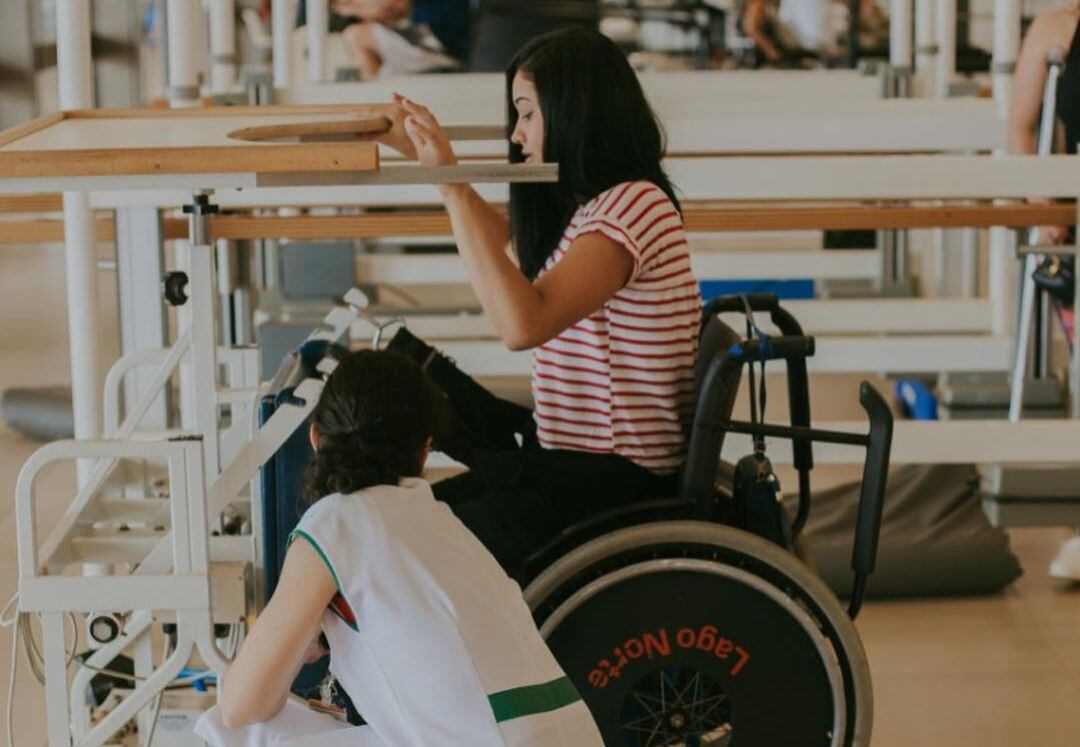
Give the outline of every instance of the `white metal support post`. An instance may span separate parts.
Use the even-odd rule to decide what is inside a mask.
[[[154,643],[152,630],[148,629],[137,636],[132,646],[133,674],[144,681],[154,673]],[[141,709],[136,719],[140,744],[144,747],[150,747],[149,739],[154,728],[154,715],[151,708]],[[84,715],[89,718],[91,710],[85,709]],[[72,716],[76,715],[73,707]],[[88,723],[86,731],[90,731]]]
[[[51,611],[40,614],[42,630],[46,700],[47,734],[50,747],[69,747],[71,743],[71,735],[68,705],[66,648],[65,641],[65,613],[58,611]]]
[[[1015,339],[1009,411],[1009,421],[1018,422],[1022,417],[1025,386],[1030,378],[1045,376],[1049,328],[1046,323],[1049,312],[1049,306],[1046,294],[1038,293],[1035,285],[1034,274],[1040,257],[1033,253],[1028,253],[1021,262],[1020,293],[1020,304]],[[1057,109],[1057,89],[1064,62],[1059,55],[1053,54],[1047,61],[1047,74],[1042,105],[1042,116],[1036,142],[1038,155],[1045,156],[1052,154],[1057,117],[1053,116]],[[1034,229],[1029,232],[1029,243],[1036,244],[1039,239],[1039,231]],[[1037,306],[1040,311],[1038,329],[1034,331]],[[1033,370],[1029,373],[1029,360]]]
[[[198,105],[200,94],[200,26],[202,22],[202,12],[199,0],[167,0],[168,97],[172,108],[190,108]]]
[[[915,0],[914,8],[915,20],[915,67],[917,87],[916,95],[925,96],[935,90],[934,77],[936,73],[936,58],[938,51],[935,32],[936,10],[936,0]]]
[[[237,66],[235,0],[207,0],[209,15],[210,49],[210,90],[212,94],[228,94],[237,88]]]
[[[234,248],[228,239],[217,239],[215,245],[218,301],[220,314],[218,319],[221,346],[229,347],[235,344],[236,314],[233,307],[233,295],[235,288],[237,271]]]
[[[940,4],[951,0],[915,0],[915,86],[917,95],[923,97],[940,95],[938,58],[942,51],[939,41],[939,16]],[[940,297],[947,295],[946,242],[946,232],[939,227],[928,231],[930,242],[929,247],[933,277],[933,294]]]
[[[308,67],[308,77],[310,83],[318,84],[326,81],[327,77],[326,49],[329,20],[329,7],[328,0],[306,0],[306,15]]]
[[[74,436],[79,439],[95,438],[100,430],[100,409],[101,383],[99,357],[100,327],[97,300],[96,238],[94,221],[87,194],[79,192],[65,192],[63,196],[69,341],[74,415]],[[57,64],[59,80],[59,105],[62,110],[93,107],[90,11],[89,0],[57,0]],[[78,460],[77,471],[80,486],[88,477],[92,466],[87,460]]]
[[[890,0],[890,63],[896,87],[895,95],[904,96],[908,94],[913,61],[913,0]]]
[[[126,354],[141,350],[159,350],[167,347],[167,320],[161,295],[160,282],[164,274],[164,240],[160,212],[154,207],[126,207],[115,210],[117,264],[118,270],[117,286],[119,302],[122,353]],[[127,409],[133,408],[154,377],[154,372],[144,366],[131,373],[125,381],[124,400]],[[148,427],[162,429],[167,426],[169,397],[166,390],[155,402],[142,424]]]
[[[1013,75],[1020,44],[1020,0],[995,0],[994,13],[994,43],[992,69],[993,94],[998,116],[1002,121],[1007,119],[1012,98]],[[993,333],[999,336],[1008,335],[1014,323],[1013,315],[1016,307],[1013,302],[1012,261],[1015,236],[1014,231],[998,227],[990,230],[988,265],[988,296],[994,303]]]
[[[914,0],[890,0],[890,53],[886,97],[905,98],[911,96],[912,90]],[[881,250],[882,270],[880,291],[887,295],[895,293],[907,279],[906,259],[909,235],[907,231],[878,231],[878,240]]]
[[[935,77],[936,97],[943,100],[950,98],[952,83],[956,76],[958,14],[958,0],[934,0],[937,4],[936,24],[937,46],[937,67]],[[961,265],[960,295],[965,298],[975,297],[977,290],[979,233],[976,229],[966,228],[956,232],[959,242]],[[945,265],[945,259],[941,258],[939,265]],[[941,244],[945,243],[943,231]]]
[[[936,26],[937,48],[935,82],[936,98],[944,99],[949,97],[956,66],[957,0],[936,0]]]
[[[292,35],[294,0],[274,0],[272,4],[272,41],[273,85],[275,89],[287,89],[290,84]]]
[[[214,315],[216,305],[213,261],[214,248],[209,237],[209,217],[217,208],[210,204],[208,196],[200,193],[193,196],[192,202],[183,209],[189,216],[189,239],[178,244],[187,258],[186,266],[189,278],[189,297],[179,310],[191,337],[190,362],[188,369],[187,386],[182,386],[183,409],[189,415],[184,427],[203,438],[204,454],[203,459],[207,474],[211,480],[217,477],[220,471],[217,342]]]

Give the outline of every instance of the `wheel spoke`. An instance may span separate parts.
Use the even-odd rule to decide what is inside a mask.
[[[647,716],[645,716],[635,720],[624,722],[623,726],[627,728],[644,729],[648,727],[644,725],[659,723],[657,719]]]
[[[638,693],[631,692],[631,694],[641,707],[645,709],[649,715],[649,716],[658,721],[662,718],[662,714],[659,714],[651,708],[649,706]]]
[[[696,668],[660,667],[635,684],[625,702],[623,730],[632,743],[641,747],[697,747],[726,744],[728,735],[732,734],[730,698],[722,686],[706,672]]]
[[[674,681],[668,681],[674,694],[673,699],[672,707],[676,707],[680,705],[686,706],[685,705],[683,698],[686,693],[686,688],[678,689],[678,683]]]
[[[698,716],[697,719],[700,723],[704,724],[707,717],[720,705],[729,701],[725,693],[724,694],[713,697],[716,702],[703,713]],[[727,719],[725,719],[726,724]]]
[[[666,682],[667,680],[666,675],[663,670],[660,670],[660,698],[662,711],[667,711],[666,702]]]

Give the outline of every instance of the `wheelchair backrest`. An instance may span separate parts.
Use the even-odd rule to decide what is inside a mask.
[[[741,337],[716,314],[707,314],[703,319],[695,372],[696,390],[696,403],[693,428],[680,486],[680,497],[689,501],[696,501],[713,495],[719,469],[725,431],[707,427],[708,422],[726,421],[731,419],[741,380],[742,366],[726,367],[717,365],[726,355],[731,348],[741,342]]]

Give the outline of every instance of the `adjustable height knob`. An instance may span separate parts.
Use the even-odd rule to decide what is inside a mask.
[[[219,213],[219,206],[210,203],[209,196],[204,194],[197,194],[192,197],[192,202],[184,205],[182,208],[183,213],[191,215],[210,215]]]
[[[189,299],[186,291],[189,281],[189,277],[185,272],[179,271],[169,271],[164,277],[162,281],[162,291],[165,301],[174,307],[184,305]]]

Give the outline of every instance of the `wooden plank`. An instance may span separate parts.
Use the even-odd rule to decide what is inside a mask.
[[[1077,209],[1070,205],[986,205],[955,207],[777,208],[687,210],[684,223],[688,232],[842,229],[965,227],[1056,225],[1075,225]],[[387,236],[451,236],[449,217],[443,212],[401,212],[384,214],[279,217],[226,215],[211,217],[211,233],[216,238],[231,239],[282,238],[305,239],[336,238],[377,238]]]
[[[947,207],[786,208],[720,209],[687,210],[685,221],[688,233],[717,231],[740,232],[783,230],[904,228],[1072,225],[1076,224],[1076,208],[1069,204],[1047,205],[1018,204]],[[448,216],[442,212],[401,212],[382,214],[320,216],[264,216],[228,215],[211,217],[211,235],[215,238],[238,240],[265,238],[318,239],[339,238],[366,238],[426,236],[449,237],[451,232]],[[53,241],[64,232],[60,221],[0,221],[0,243],[29,243]],[[186,237],[187,223],[185,219],[168,218],[163,222],[166,238],[173,239]],[[7,241],[9,235],[18,237],[18,241]]]
[[[64,224],[62,220],[37,219],[33,220],[16,220],[0,221],[0,245],[32,245],[37,244],[60,243],[64,242]],[[114,226],[111,218],[104,218],[96,221],[96,233],[98,241],[107,242],[114,240]]]
[[[39,194],[31,193],[29,194],[0,194],[0,213],[21,213],[58,212],[62,211],[62,194]]]
[[[1052,205],[1018,204],[1014,205],[983,205],[928,207],[911,206],[901,207],[839,207],[731,209],[688,211],[685,218],[686,229],[691,232],[704,231],[801,230],[808,229],[845,230],[977,227],[1024,227],[1038,225],[1072,225],[1076,223],[1076,207],[1068,204]]]
[[[226,170],[230,173],[359,172],[373,171],[379,169],[378,148],[374,143],[357,143],[346,148],[334,144],[231,146],[208,146],[188,148],[84,149],[37,151],[0,151],[0,174],[11,179],[54,177],[190,174],[219,174]]]
[[[60,122],[65,119],[65,112],[57,112],[41,116],[0,132],[0,147],[5,146]]]
[[[228,137],[238,140],[257,142],[288,142],[303,143],[326,142],[354,142],[363,137],[369,137],[386,133],[393,125],[387,117],[356,118],[302,123],[259,125],[242,128],[228,133]]]

